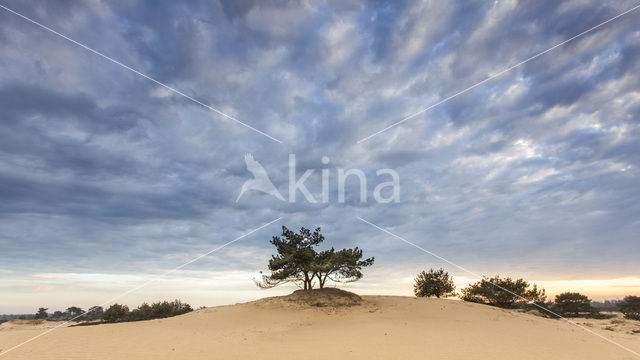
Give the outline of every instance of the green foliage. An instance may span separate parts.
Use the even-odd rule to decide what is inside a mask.
[[[567,316],[575,316],[575,317],[583,315],[587,316],[590,315],[595,315],[600,312],[595,308],[591,306],[591,300],[585,295],[575,292],[566,292],[556,296],[555,301],[552,307],[552,310],[560,315]]]
[[[92,320],[101,319],[104,312],[104,309],[100,306],[94,306],[90,308],[89,309],[83,317],[87,320]]]
[[[333,248],[319,253],[314,249],[324,241],[324,237],[320,232],[320,228],[316,228],[313,232],[303,226],[297,234],[283,226],[281,236],[274,236],[271,241],[276,248],[277,255],[273,255],[268,264],[271,275],[263,275],[261,283],[257,281],[257,285],[263,288],[270,288],[285,283],[291,282],[299,284],[305,289],[313,289],[315,278],[319,286],[322,289],[326,283],[327,279],[334,281],[354,281],[362,278],[361,268],[373,265],[374,257],[362,260],[363,253],[360,248],[344,249],[337,251]]]
[[[64,313],[61,311],[56,311],[52,314],[52,318],[54,319],[58,319],[59,320],[65,318],[65,313]]]
[[[276,247],[277,255],[273,255],[269,262],[268,267],[272,274],[263,277],[262,283],[258,283],[259,287],[268,288],[273,287],[287,282],[302,283],[305,289],[312,289],[314,259],[316,258],[317,254],[313,247],[318,245],[324,241],[324,236],[320,234],[320,228],[315,229],[313,233],[308,229],[302,227],[298,234],[292,231],[283,226],[281,237],[273,236],[271,242]]]
[[[626,296],[619,304],[620,311],[622,312],[627,319],[640,320],[640,296]]]
[[[171,317],[187,313],[193,311],[192,307],[188,304],[176,299],[173,301],[163,301],[155,302],[152,304],[144,303],[137,308],[130,311],[126,305],[113,304],[103,314],[103,321],[108,322],[137,321]]]
[[[146,302],[142,304],[137,308],[132,310],[128,315],[128,319],[132,321],[147,320],[152,319],[153,317],[152,313],[153,314],[151,306],[147,303]]]
[[[68,316],[70,319],[74,319],[81,316],[83,314],[83,310],[81,308],[74,306],[70,306],[72,307],[67,308],[66,312]]]
[[[112,323],[116,322],[123,321],[127,320],[127,316],[129,312],[129,308],[125,305],[121,305],[116,303],[112,305],[103,312],[102,319],[106,322]]]
[[[349,282],[359,280],[363,275],[361,271],[363,267],[371,266],[374,261],[373,257],[364,260],[360,260],[363,255],[363,251],[357,247],[353,249],[343,249],[336,252],[334,248],[318,253],[315,258],[314,263],[312,268],[318,280],[319,287],[323,289],[327,279],[337,282]]]
[[[47,319],[48,315],[47,310],[49,309],[40,307],[34,317],[34,319]]]
[[[428,271],[421,271],[415,279],[414,288],[414,292],[417,297],[429,297],[434,296],[438,298],[443,297],[451,296],[455,295],[455,286],[452,277],[442,269],[437,270],[431,269]]]
[[[462,294],[461,300],[466,301],[480,303],[505,308],[511,308],[531,302],[538,303],[543,303],[546,298],[544,289],[538,290],[535,284],[531,285],[523,279],[514,280],[510,278],[501,278],[497,276],[489,279],[484,279],[461,290]]]
[[[171,317],[187,313],[193,311],[192,307],[188,304],[176,299],[176,300],[170,302],[166,301],[158,302],[153,303],[150,307],[150,319]]]

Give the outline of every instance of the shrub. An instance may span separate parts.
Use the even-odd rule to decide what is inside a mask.
[[[151,306],[147,303],[145,302],[137,308],[133,310],[129,313],[129,320],[134,321],[153,319]]]
[[[66,317],[65,313],[64,313],[61,311],[55,311],[52,315],[52,319],[55,319],[59,320],[67,318]]]
[[[107,310],[105,310],[101,318],[106,322],[112,323],[127,320],[127,316],[129,313],[129,308],[125,305],[116,304],[111,305]]]
[[[461,290],[462,294],[461,300],[466,301],[480,303],[505,308],[511,308],[531,302],[539,303],[543,303],[546,298],[544,289],[538,290],[535,284],[531,285],[523,279],[514,280],[510,278],[501,278],[497,276],[489,279],[484,279]]]
[[[101,319],[104,312],[104,309],[100,306],[94,306],[88,309],[87,312],[84,317],[88,320],[92,320]]]
[[[619,305],[620,311],[624,314],[625,318],[629,319],[640,320],[640,296],[626,296],[623,300]]]
[[[129,313],[129,320],[133,321],[146,320],[176,316],[193,311],[192,307],[188,303],[183,303],[179,300],[175,300],[171,302],[166,301],[156,302],[150,305],[146,303],[144,303]]]
[[[414,286],[414,292],[417,297],[429,297],[434,296],[438,298],[455,295],[455,286],[453,282],[453,278],[446,272],[442,269],[437,270],[431,269],[428,271],[423,271],[416,276]]]
[[[71,320],[76,320],[82,317],[84,312],[81,308],[74,306],[70,306],[72,307],[67,308],[66,312]]]
[[[556,296],[554,304],[552,308],[554,312],[564,316],[595,315],[599,313],[598,309],[591,306],[591,300],[585,295],[575,292],[566,292]]]
[[[182,303],[181,301],[177,299],[171,302],[165,301],[153,303],[151,306],[151,314],[152,318],[163,318],[180,315],[186,313],[193,311],[190,305],[186,303]]]
[[[193,311],[192,307],[188,304],[184,303],[179,300],[175,300],[170,302],[166,301],[156,302],[150,305],[148,303],[144,303],[137,308],[131,311],[129,309],[126,305],[114,304],[104,311],[102,318],[105,322],[111,322],[134,321],[147,320],[170,317],[179,315]]]
[[[47,319],[48,315],[47,310],[49,309],[40,307],[34,317],[34,319]]]

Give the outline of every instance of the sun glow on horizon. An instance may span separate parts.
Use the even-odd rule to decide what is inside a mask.
[[[6,308],[0,309],[0,313],[29,313],[41,306],[56,308],[65,308],[72,305],[91,306],[124,292],[151,277],[143,274],[104,274],[38,273],[6,280],[0,283],[0,288],[6,296]],[[259,277],[258,273],[239,271],[220,272],[200,271],[189,271],[187,276],[176,276],[160,279],[147,287],[116,301],[135,306],[146,301],[181,299],[196,307],[222,305],[254,300],[265,297],[283,295],[297,289],[293,284],[269,290],[257,289],[252,279]],[[526,279],[529,283],[545,289],[548,300],[553,301],[555,295],[565,292],[578,292],[586,295],[596,301],[620,299],[628,295],[640,295],[640,275],[609,279],[547,280]],[[413,296],[413,277],[387,277],[373,274],[359,282],[340,284],[335,284],[337,287],[364,295],[386,295]],[[453,275],[457,291],[480,279]],[[24,304],[24,298],[39,299],[30,304]],[[15,286],[20,280],[28,281],[30,285]],[[42,303],[43,295],[46,295],[46,301]]]

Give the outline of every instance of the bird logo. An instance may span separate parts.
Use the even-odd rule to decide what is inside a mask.
[[[237,198],[236,203],[240,200],[241,196],[248,190],[254,190],[269,194],[274,196],[280,200],[286,201],[272,182],[263,166],[253,158],[252,154],[246,154],[244,158],[248,172],[252,172],[253,178],[245,181]]]

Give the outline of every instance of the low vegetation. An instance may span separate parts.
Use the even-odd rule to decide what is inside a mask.
[[[81,308],[76,306],[72,306],[63,311],[56,311],[52,313],[48,313],[48,308],[41,307],[31,318],[36,319],[64,321],[74,320],[75,321],[88,321],[101,319],[103,314],[103,308],[100,306],[95,306],[90,308],[86,312]]]
[[[416,276],[414,286],[414,294],[418,297],[430,297],[434,296],[438,298],[442,297],[455,296],[455,286],[452,278],[447,272],[442,269],[435,270],[431,269],[428,271],[423,271]]]
[[[41,308],[43,307],[39,308],[37,313],[35,314],[34,319],[45,319],[48,317],[48,313],[47,312],[48,308]]]
[[[103,321],[111,323],[122,321],[127,321],[129,312],[129,308],[125,305],[117,304],[112,304],[112,305],[104,311],[102,318]]]
[[[322,307],[339,308],[360,305],[363,299],[358,295],[350,292],[335,288],[322,288],[324,289],[298,290],[289,295],[270,298],[265,299],[264,303],[269,303],[293,305],[304,307]]]
[[[86,321],[77,325],[90,325],[102,322],[111,323],[129,321],[136,321],[170,317],[194,311],[191,306],[178,300],[172,301],[160,301],[150,304],[144,303],[137,308],[130,311],[126,305],[118,304],[114,304],[105,310],[100,306],[95,306],[86,311],[86,312],[79,307],[74,306],[70,307],[65,311],[56,311],[52,314],[47,313],[48,308],[39,308],[36,314],[31,316],[35,320],[78,321]]]
[[[575,292],[566,292],[556,296],[553,304],[550,309],[561,316],[582,317],[593,317],[599,315],[599,310],[591,305],[591,300],[585,295]]]
[[[640,320],[640,296],[626,296],[619,304],[620,311],[622,312],[627,319]]]
[[[436,297],[457,296],[463,301],[479,303],[502,308],[517,308],[529,311],[534,310],[535,314],[546,317],[580,317],[604,319],[616,316],[601,312],[586,295],[576,292],[566,292],[556,295],[554,301],[546,301],[545,289],[538,289],[537,284],[531,284],[523,279],[502,278],[498,276],[487,278],[472,284],[461,290],[461,294],[456,294],[453,277],[443,269],[419,272],[414,281],[414,294],[418,297]],[[640,320],[640,296],[627,296],[622,300],[612,300],[599,303],[604,310],[613,311],[620,311],[626,319]]]
[[[184,314],[193,311],[192,307],[188,304],[184,303],[179,300],[170,301],[165,301],[152,303],[151,305],[144,303],[134,310],[129,311],[129,309],[126,305],[116,304],[111,305],[108,309],[104,311],[102,319],[105,322],[113,323],[116,322],[135,321],[148,320],[160,318],[165,318]]]
[[[485,304],[505,308],[513,308],[530,303],[544,303],[546,298],[544,289],[539,290],[535,284],[531,285],[527,281],[520,279],[502,278],[496,275],[495,277],[479,281],[461,290],[462,294],[461,299],[465,301]]]

